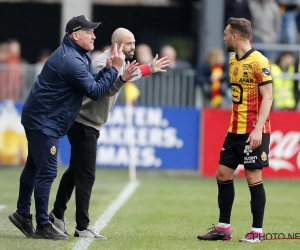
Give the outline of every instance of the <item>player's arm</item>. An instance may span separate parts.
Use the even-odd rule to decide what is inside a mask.
[[[259,87],[259,90],[262,97],[262,102],[259,110],[259,114],[258,119],[256,124],[255,129],[257,129],[261,132],[269,115],[271,108],[273,100],[272,89],[272,85],[271,83],[269,84],[263,85]]]
[[[269,115],[271,108],[273,100],[272,89],[272,77],[270,69],[270,63],[268,59],[263,57],[258,61],[255,73],[258,85],[259,90],[262,100],[258,113],[258,117],[255,126],[253,130],[250,134],[246,142],[249,142],[250,149],[254,149],[261,145],[262,137],[262,132],[266,121]]]
[[[254,149],[261,145],[262,139],[262,131],[270,112],[273,100],[272,93],[272,83],[270,83],[263,85],[259,86],[259,90],[262,97],[262,100],[257,121],[255,126],[253,130],[250,134],[248,140],[245,142],[250,142],[249,147],[250,145],[250,149]]]

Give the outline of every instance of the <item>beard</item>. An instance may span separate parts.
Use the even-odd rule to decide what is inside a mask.
[[[226,45],[226,51],[229,52],[235,52],[235,51],[233,47],[234,46],[228,45]]]
[[[128,54],[132,51],[128,52],[124,52],[123,50],[124,56],[125,54],[125,59],[128,60],[132,59],[134,55],[135,54]]]

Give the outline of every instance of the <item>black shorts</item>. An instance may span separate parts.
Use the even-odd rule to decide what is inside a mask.
[[[219,164],[221,164],[235,170],[239,164],[243,164],[245,169],[260,169],[264,167],[269,167],[269,152],[270,138],[270,134],[262,134],[262,141],[261,145],[257,148],[253,150],[249,150],[249,143],[245,143],[248,138],[249,134],[235,134],[228,132],[225,139],[222,149],[220,153],[220,159]]]

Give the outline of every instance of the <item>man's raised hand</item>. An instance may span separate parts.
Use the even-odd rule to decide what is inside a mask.
[[[135,62],[137,61],[135,60],[131,63],[128,61],[127,60],[126,68],[121,77],[122,77],[122,80],[127,82],[128,81],[134,77],[138,75],[137,68],[138,70],[139,63]]]
[[[113,46],[112,53],[112,66],[115,68],[119,71],[120,69],[123,65],[125,60],[125,56],[123,52],[122,53],[123,48],[123,44],[120,45],[119,49],[117,49],[117,45],[116,42]]]
[[[169,62],[168,57],[164,57],[158,60],[158,54],[156,54],[155,58],[149,63],[153,65],[153,73],[158,72],[166,72],[166,70],[164,70],[164,68],[169,66]],[[151,68],[151,65],[150,66]]]

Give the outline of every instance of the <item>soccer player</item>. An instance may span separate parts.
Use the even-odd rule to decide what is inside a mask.
[[[259,52],[251,48],[250,39],[252,31],[251,24],[249,20],[242,18],[229,18],[225,31],[224,41],[228,52],[236,52],[229,60],[229,73],[232,92],[232,113],[229,128],[220,155],[219,165],[216,174],[218,189],[219,223],[212,230],[205,234],[201,234],[196,237],[200,240],[219,240],[228,241],[232,238],[230,224],[231,212],[234,199],[234,183],[233,178],[234,172],[239,164],[243,164],[245,169],[245,174],[251,196],[251,210],[253,218],[251,231],[245,237],[239,240],[241,242],[261,242],[263,239],[263,233],[262,229],[266,197],[262,179],[262,169],[268,166],[268,161],[270,137],[270,125],[269,114],[272,104],[272,79],[269,60]]]

